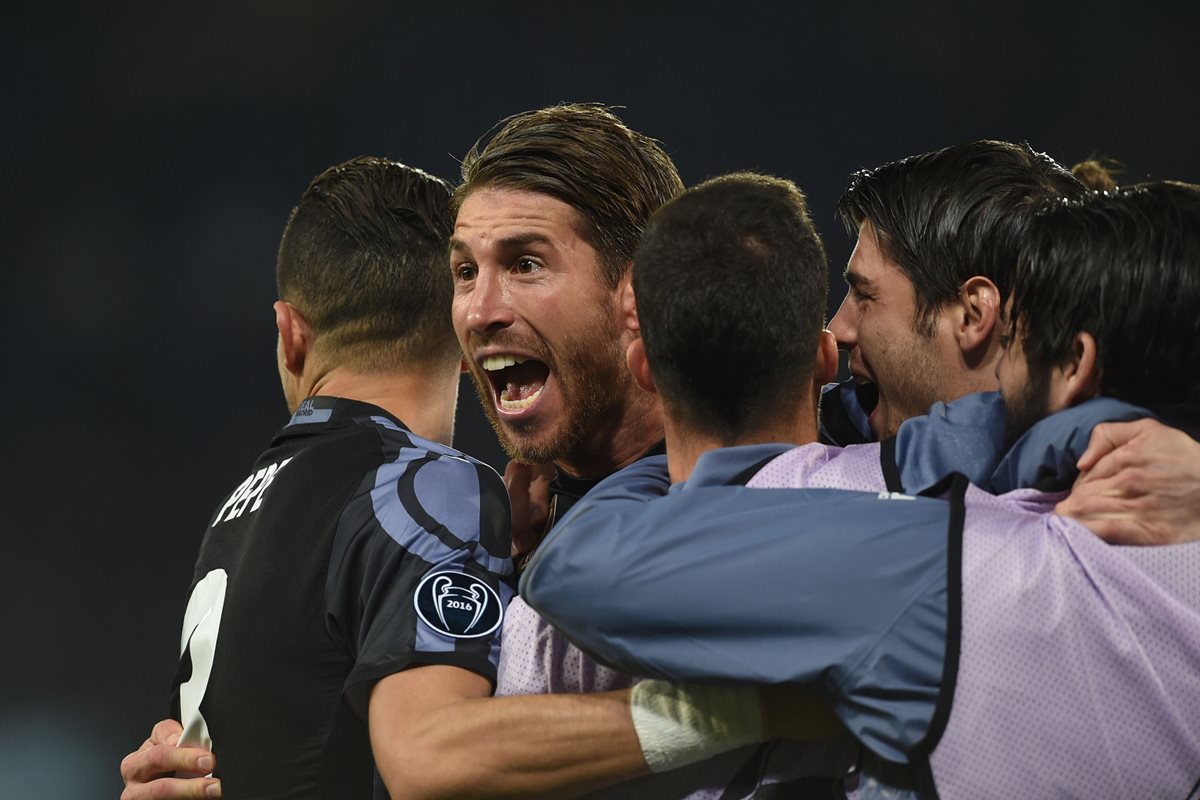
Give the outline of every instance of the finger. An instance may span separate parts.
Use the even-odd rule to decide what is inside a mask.
[[[531,480],[527,491],[528,505],[527,513],[529,520],[530,526],[536,530],[543,530],[548,517],[551,491],[550,486],[555,473],[554,465],[536,465],[531,471]]]
[[[1146,461],[1144,454],[1134,451],[1128,441],[1121,446],[1106,452],[1095,460],[1086,468],[1082,469],[1078,479],[1079,483],[1085,483],[1114,478],[1124,471],[1134,466],[1144,465]]]
[[[202,748],[188,747],[177,747],[165,744],[159,744],[127,755],[121,764],[121,775],[126,783],[146,782],[170,773],[181,772],[202,775],[210,774],[215,769],[215,758],[211,752]]]
[[[219,779],[207,778],[182,779],[172,778],[161,778],[150,782],[132,786],[127,786],[120,796],[120,800],[189,800],[201,798],[221,798],[221,785]]]
[[[183,729],[181,723],[173,719],[164,719],[155,724],[149,741],[155,744],[175,744],[182,733]]]
[[[1077,466],[1082,471],[1093,470],[1099,460],[1153,426],[1155,422],[1149,418],[1130,422],[1110,422],[1097,425],[1093,430],[1088,446],[1077,462]]]
[[[531,478],[531,471],[529,466],[515,461],[510,461],[505,468],[503,480],[510,497],[510,501],[512,505],[514,518],[523,517],[525,509],[528,503],[528,495]]]
[[[1127,515],[1139,512],[1138,495],[1131,495],[1112,479],[1108,479],[1076,487],[1069,496],[1056,505],[1055,513],[1082,521],[1091,518],[1120,514]]]
[[[1142,545],[1151,543],[1152,535],[1137,519],[1128,517],[1113,517],[1111,518],[1093,518],[1080,522],[1099,538],[1110,544],[1117,545]]]

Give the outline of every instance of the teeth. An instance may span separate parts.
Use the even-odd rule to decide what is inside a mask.
[[[485,371],[495,371],[523,363],[527,360],[508,355],[494,355],[485,357],[482,361],[482,366]]]
[[[513,400],[507,399],[507,388],[499,395],[499,403],[501,408],[508,411],[514,411],[523,409],[532,405],[538,398],[542,392],[544,387],[542,387],[529,397],[522,400]]]

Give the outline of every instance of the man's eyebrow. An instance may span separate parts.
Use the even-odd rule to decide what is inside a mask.
[[[549,237],[542,233],[530,232],[515,235],[496,240],[496,247],[505,250],[514,250],[538,244],[552,246],[553,242]],[[460,252],[470,255],[472,250],[464,241],[452,237],[449,242],[449,252]]]
[[[869,289],[874,287],[874,282],[865,276],[849,268],[842,274],[848,285],[857,289]]]
[[[552,244],[550,238],[540,233],[530,232],[511,236],[497,240],[497,245],[502,248],[511,249],[524,247],[535,244],[544,244],[548,245]]]

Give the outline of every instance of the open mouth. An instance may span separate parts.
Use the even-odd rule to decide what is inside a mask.
[[[496,407],[501,411],[513,413],[522,411],[533,406],[541,396],[549,376],[549,368],[544,362],[508,354],[498,354],[484,357],[479,363],[492,384]]]

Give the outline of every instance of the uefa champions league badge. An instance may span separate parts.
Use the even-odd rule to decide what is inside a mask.
[[[455,638],[475,638],[485,636],[495,631],[502,622],[503,610],[499,597],[493,589],[478,579],[461,572],[436,572],[426,576],[417,587],[413,598],[418,616],[428,626],[439,633]]]

